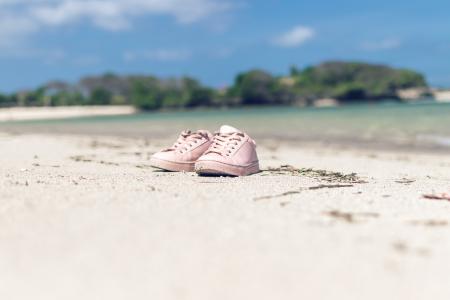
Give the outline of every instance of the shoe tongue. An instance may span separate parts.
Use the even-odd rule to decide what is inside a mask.
[[[211,139],[212,137],[211,133],[209,131],[205,130],[197,130],[196,133],[201,135],[205,137],[206,138]]]
[[[224,134],[233,133],[242,133],[241,131],[231,126],[227,125],[224,125],[220,127],[219,132]]]
[[[196,133],[198,133],[206,135],[209,133],[207,130],[197,130]]]

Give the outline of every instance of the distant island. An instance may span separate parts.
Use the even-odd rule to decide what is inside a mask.
[[[399,101],[412,100],[431,96],[431,91],[423,75],[412,70],[391,68],[387,66],[356,62],[331,61],[303,69],[292,67],[288,76],[275,76],[263,70],[252,70],[237,75],[232,86],[222,89],[216,89],[205,86],[195,79],[188,77],[162,79],[152,76],[121,76],[110,73],[101,76],[85,77],[75,84],[56,81],[50,82],[34,90],[21,91],[10,95],[0,95],[0,107],[18,107],[35,106],[41,107],[85,105],[132,105],[142,110],[176,109],[202,107],[230,107],[264,105],[322,106],[362,102],[376,102],[388,99]]]

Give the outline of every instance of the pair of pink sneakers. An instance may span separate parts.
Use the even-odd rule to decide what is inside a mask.
[[[183,131],[173,146],[156,153],[151,158],[151,165],[157,168],[172,171],[196,172],[202,175],[218,175],[247,176],[259,172],[259,163],[256,151],[256,144],[247,134],[227,125],[223,125],[219,131],[213,135],[209,132],[205,130],[199,130],[194,132],[188,131]]]

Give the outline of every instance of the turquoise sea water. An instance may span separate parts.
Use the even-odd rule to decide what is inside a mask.
[[[210,110],[146,113],[129,116],[99,117],[81,118],[66,120],[16,122],[0,124],[0,131],[19,132],[36,132],[114,135],[134,137],[175,137],[180,130],[187,128],[204,128],[214,131],[222,124],[229,124],[243,129],[255,138],[287,140],[294,142],[322,142],[385,148],[390,147],[398,147],[414,149],[450,150],[450,103],[422,103],[420,104],[386,104],[350,106],[331,108],[303,108],[283,107],[249,108],[222,110]]]

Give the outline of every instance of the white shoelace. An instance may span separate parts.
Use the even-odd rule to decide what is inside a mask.
[[[229,156],[236,147],[237,145],[238,147],[238,142],[242,141],[244,134],[237,132],[233,132],[235,133],[215,133],[213,141],[213,143],[208,150],[207,153],[216,153],[223,156]]]
[[[203,139],[205,137],[202,133],[196,132],[187,131],[183,131],[180,135],[179,137],[172,147],[166,149],[163,151],[175,151],[179,150],[180,151],[187,151],[189,147],[191,147],[199,141]]]

